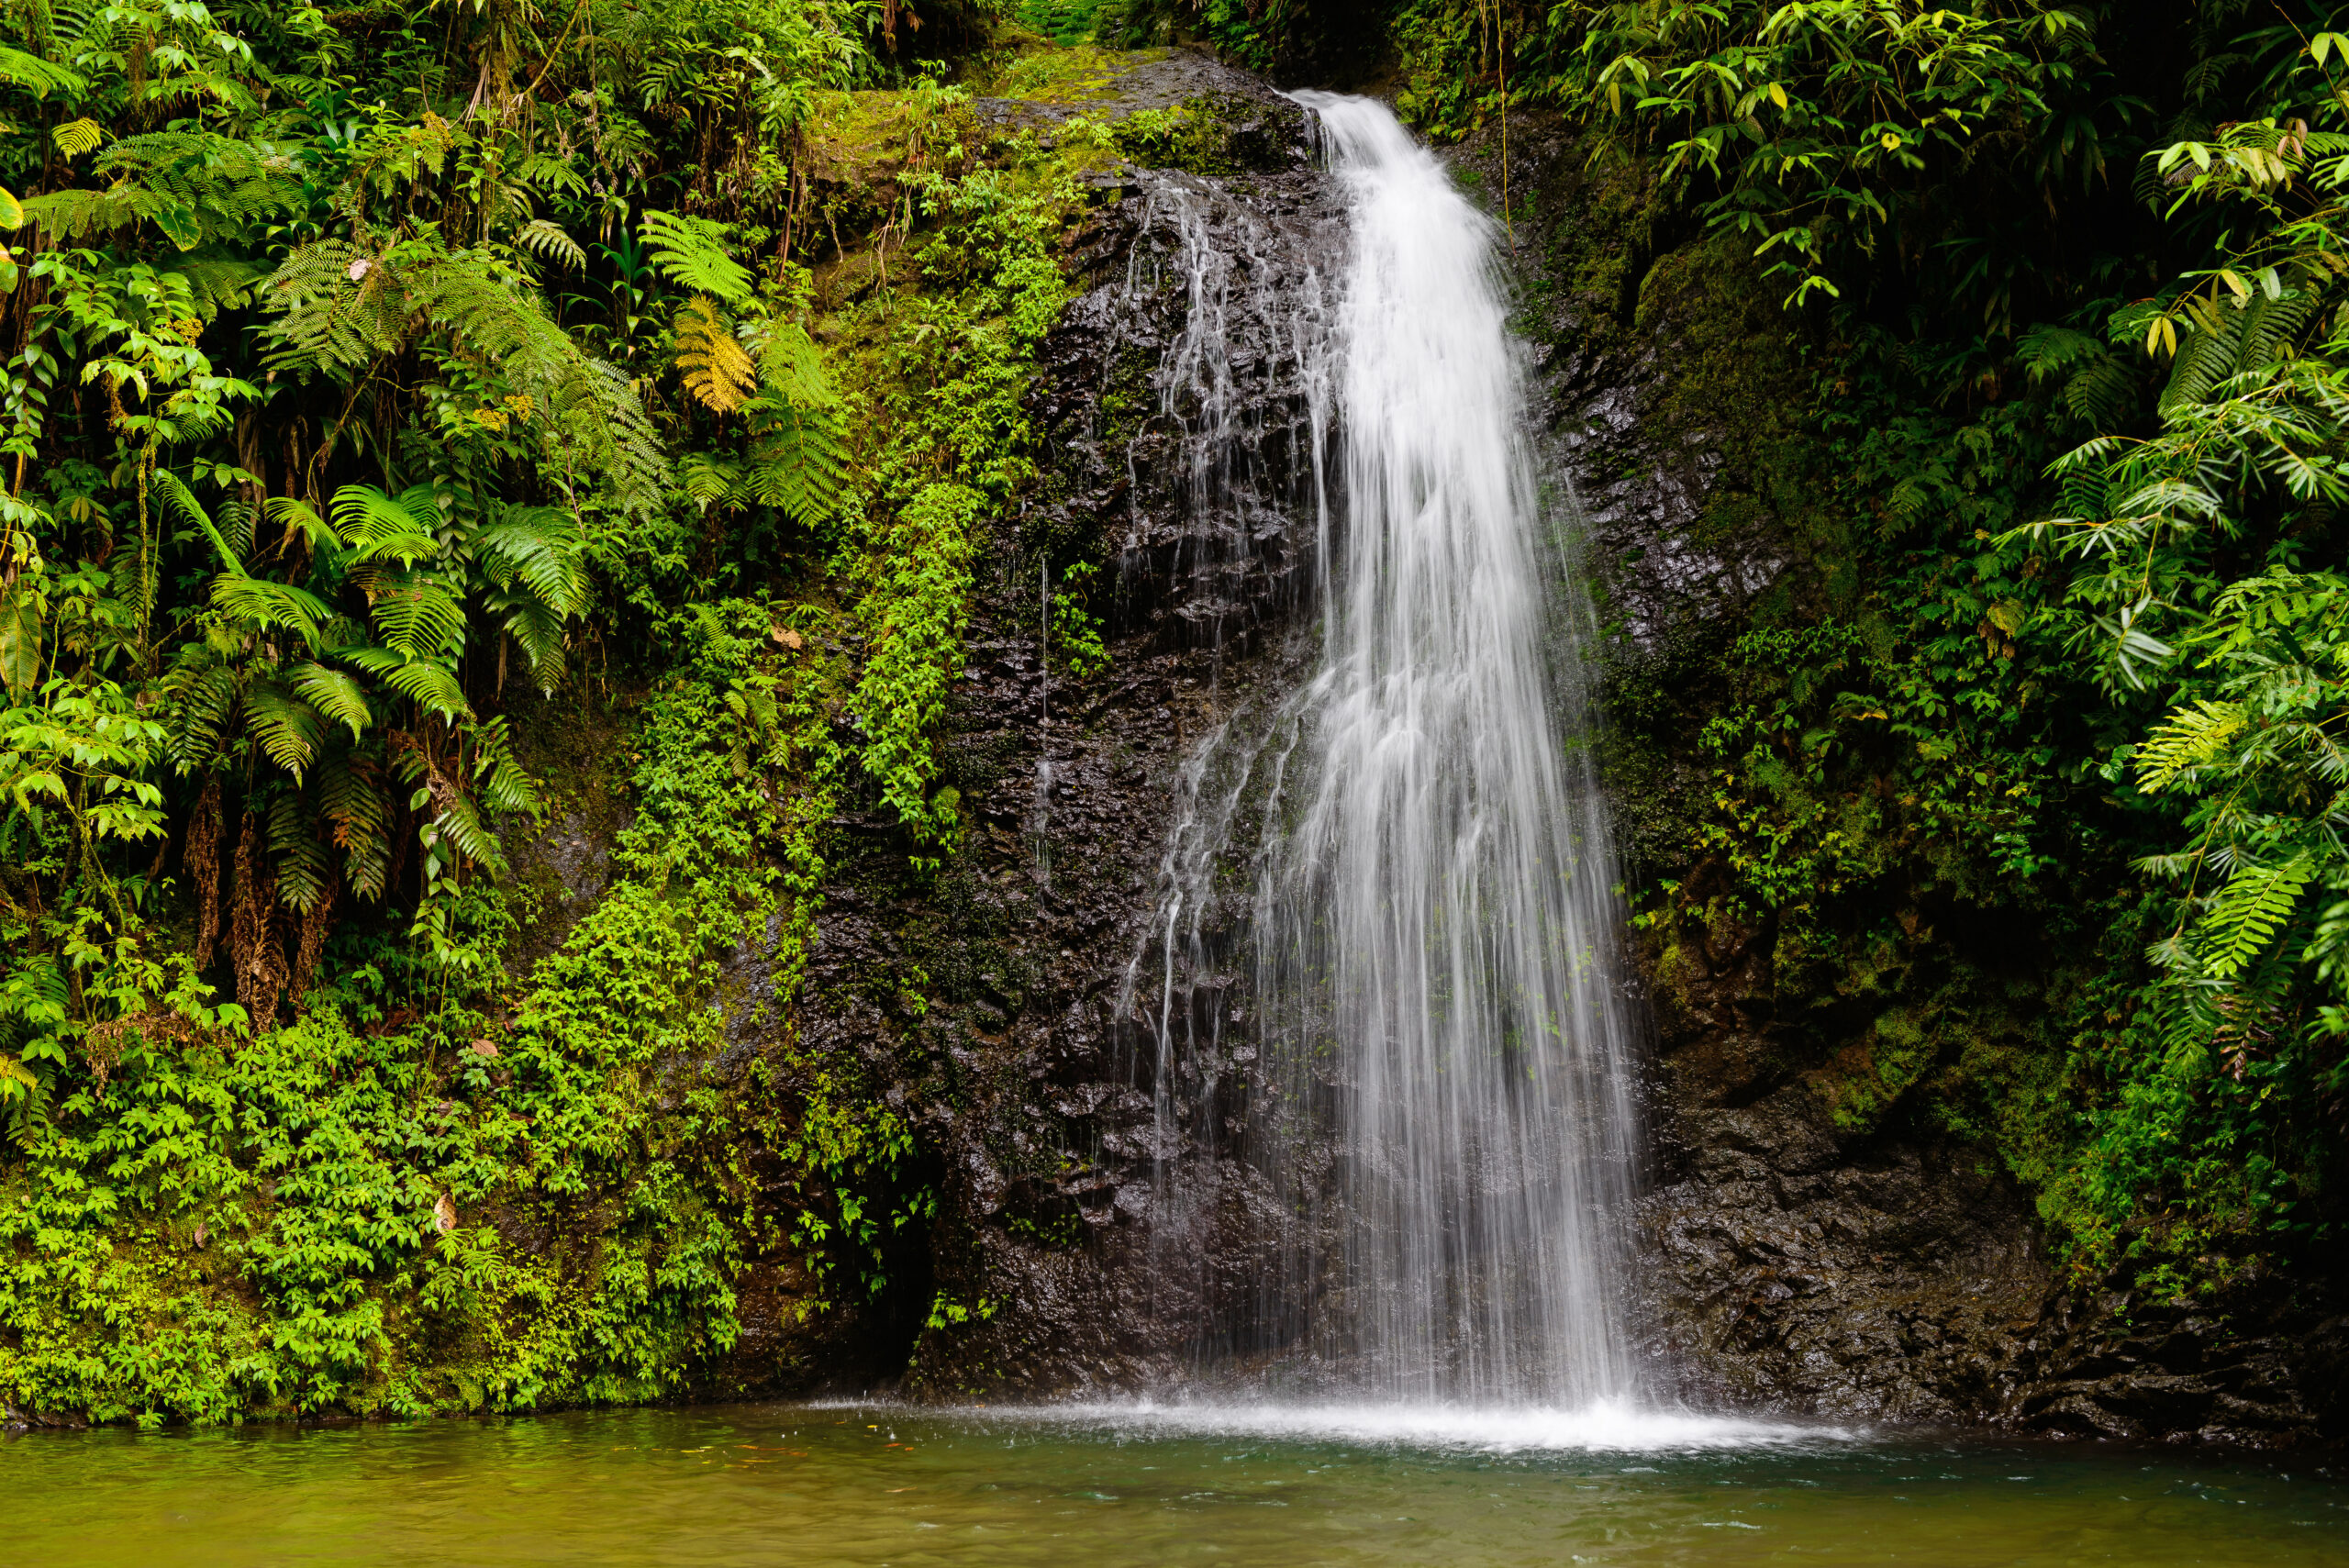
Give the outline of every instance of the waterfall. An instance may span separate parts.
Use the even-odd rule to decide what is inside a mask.
[[[1229,1349],[1306,1355],[1364,1395],[1406,1400],[1581,1404],[1630,1391],[1619,1301],[1635,1125],[1630,1023],[1619,995],[1617,880],[1584,740],[1575,618],[1527,432],[1526,384],[1490,223],[1380,104],[1303,92],[1342,197],[1351,250],[1324,331],[1335,406],[1329,474],[1315,462],[1319,626],[1309,676],[1272,712],[1230,717],[1186,762],[1150,951],[1163,978],[1155,1003],[1160,1151],[1214,1142],[1231,1119],[1210,1107],[1239,1056],[1208,1049],[1174,997],[1181,962],[1194,985],[1220,986],[1198,911],[1240,880],[1259,1051],[1241,1151],[1272,1183],[1280,1234],[1261,1254],[1252,1320],[1208,1334]],[[1170,1251],[1200,1254],[1219,1159],[1211,1148],[1189,1173],[1161,1164],[1162,1219],[1180,1232]]]

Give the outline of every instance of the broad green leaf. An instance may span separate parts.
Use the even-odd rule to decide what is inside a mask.
[[[0,680],[10,695],[23,701],[30,697],[38,683],[41,661],[46,606],[42,597],[28,582],[21,580],[0,597]]]

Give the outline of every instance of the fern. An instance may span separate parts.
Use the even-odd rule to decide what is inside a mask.
[[[329,889],[330,867],[326,849],[317,839],[310,805],[301,793],[289,792],[280,795],[271,805],[268,822],[268,840],[277,876],[278,896],[283,905],[306,912],[324,903]]]
[[[245,716],[249,731],[272,761],[298,783],[316,754],[325,728],[317,711],[273,680],[256,681],[246,693]]]
[[[268,360],[273,369],[359,368],[399,349],[406,339],[408,308],[405,293],[367,256],[347,240],[328,239],[296,249],[270,276],[262,292],[276,318],[265,328],[265,337],[278,345]]]
[[[509,507],[499,521],[476,531],[470,543],[494,586],[484,604],[523,651],[543,692],[551,693],[564,668],[563,626],[568,619],[584,612],[588,602],[584,545],[573,519],[551,508]]]
[[[331,517],[343,542],[351,547],[359,563],[397,559],[404,567],[440,556],[443,547],[432,531],[440,518],[431,485],[413,486],[396,498],[373,486],[352,484],[338,490],[330,505]]]
[[[52,131],[52,139],[58,150],[70,160],[102,145],[106,133],[97,121],[85,117],[59,126]]]
[[[625,375],[614,367],[592,358],[546,316],[537,298],[488,273],[476,259],[460,255],[434,264],[408,280],[409,292],[427,318],[472,352],[496,365],[507,381],[545,410],[552,455],[574,473],[600,477],[630,511],[647,511],[658,504],[668,471],[658,438]]]
[[[705,510],[732,498],[742,483],[742,472],[736,464],[711,453],[696,451],[685,454],[678,463],[678,476],[687,495]]]
[[[2153,732],[2139,751],[2135,761],[2140,789],[2151,795],[2178,782],[2191,783],[2199,771],[2218,762],[2246,726],[2246,717],[2241,704],[2199,699],[2190,706],[2178,708]]]
[[[2271,367],[2288,356],[2293,340],[2310,319],[2317,299],[2312,291],[2297,290],[2272,296],[2258,289],[2232,306],[2196,300],[2188,309],[2195,325],[2181,347],[2158,406],[2165,417],[2188,405],[2208,401],[2232,378]]]
[[[314,661],[296,666],[292,673],[293,690],[329,722],[345,725],[355,741],[373,717],[360,684],[347,673]]]
[[[541,217],[525,224],[513,235],[513,242],[518,248],[545,259],[575,268],[584,268],[587,261],[586,253],[574,239],[558,225]]]
[[[2243,863],[2213,900],[2193,935],[2207,973],[2221,982],[2234,978],[2251,960],[2273,942],[2311,877],[2311,869],[2304,859],[2276,866]]]
[[[391,649],[372,647],[350,650],[342,656],[350,662],[381,678],[386,684],[435,715],[451,721],[472,718],[473,711],[451,671],[429,658],[411,658]]]
[[[726,327],[715,303],[705,295],[697,295],[682,306],[675,320],[676,359],[686,388],[701,404],[720,415],[731,414],[747,401],[755,386],[757,368],[750,354]]]
[[[838,416],[830,410],[812,410],[763,404],[755,409],[754,443],[747,488],[757,500],[783,511],[802,528],[814,528],[836,517],[848,478],[847,455]]]
[[[209,242],[239,239],[257,222],[297,210],[305,194],[294,160],[237,139],[209,132],[173,130],[130,137],[114,143],[94,161],[93,173],[114,176],[104,189],[77,188],[46,194],[25,202],[25,210],[50,234],[66,238],[125,228],[150,220],[179,250],[189,250]]]
[[[213,607],[234,619],[243,621],[262,629],[284,629],[295,631],[308,645],[317,646],[321,623],[331,616],[331,608],[315,595],[290,584],[225,573],[215,579],[211,594]]]
[[[725,245],[728,227],[709,220],[650,209],[644,214],[639,230],[655,269],[672,282],[693,293],[710,295],[730,306],[740,307],[751,300],[755,280],[751,272],[729,256]]]
[[[362,897],[380,898],[385,890],[390,861],[389,802],[384,796],[381,774],[373,761],[347,751],[322,761],[315,783],[323,816],[331,824],[334,842],[343,850],[347,874],[352,890]]]
[[[69,68],[16,48],[0,46],[0,79],[41,99],[53,92],[62,96],[79,96],[86,92],[89,84],[84,77]]]
[[[385,645],[407,660],[453,658],[462,648],[467,631],[463,606],[442,581],[428,573],[384,573],[371,582],[372,618]]]

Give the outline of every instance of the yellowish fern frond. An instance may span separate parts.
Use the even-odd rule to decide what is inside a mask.
[[[84,117],[59,126],[52,132],[53,140],[61,151],[68,158],[76,157],[99,146],[105,139],[104,129],[96,120]]]
[[[717,305],[706,295],[696,295],[680,309],[675,324],[678,365],[687,390],[701,403],[720,415],[730,414],[744,405],[756,386],[756,366],[749,352],[728,328]]]
[[[2194,704],[2176,708],[2139,750],[2135,761],[2139,787],[2147,794],[2157,793],[2181,778],[2217,762],[2245,727],[2248,720],[2240,704],[2198,699]]]

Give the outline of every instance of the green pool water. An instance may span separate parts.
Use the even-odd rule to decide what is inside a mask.
[[[0,1444],[0,1561],[23,1565],[459,1564],[1033,1564],[1057,1568],[1135,1564],[2349,1563],[2349,1485],[2322,1455],[2204,1457],[2163,1450],[1952,1440],[1667,1417],[1113,1407],[946,1411],[885,1407],[746,1406],[317,1429],[28,1434]]]

